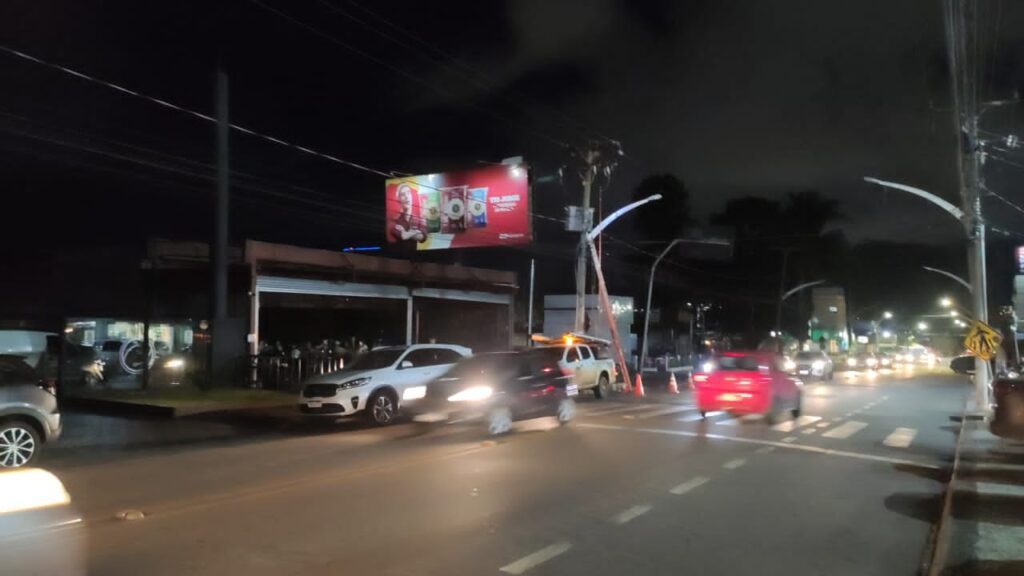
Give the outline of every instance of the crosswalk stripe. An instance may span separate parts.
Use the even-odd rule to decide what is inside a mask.
[[[898,448],[905,448],[909,446],[918,432],[914,429],[901,427],[896,429],[884,439],[883,444],[887,446]]]
[[[649,405],[629,405],[625,406],[608,409],[585,412],[584,416],[602,416],[636,411],[649,409]]]
[[[695,409],[692,405],[680,405],[678,406],[673,406],[657,409],[647,413],[637,415],[635,419],[646,419]]]
[[[797,428],[805,426],[821,420],[821,417],[804,415],[794,420],[789,420],[772,426],[773,430],[785,432],[790,432]]]
[[[725,426],[735,426],[741,423],[754,421],[762,419],[763,415],[751,414],[740,416],[732,416],[726,419],[718,420],[714,421],[714,424]]]
[[[849,437],[868,426],[867,423],[856,421],[849,421],[822,434],[823,437],[831,438],[844,439]]]

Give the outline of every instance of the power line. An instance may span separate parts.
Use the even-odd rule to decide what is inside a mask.
[[[444,96],[459,100],[459,96],[421,77],[387,62],[326,32],[275,8],[266,4],[260,0],[248,0],[253,4],[287,21],[292,24],[343,48],[369,61],[386,68],[410,80],[428,88]],[[568,147],[567,143],[547,134],[525,126],[513,119],[496,113],[471,102],[463,100],[466,105],[477,111],[508,124],[514,128],[530,133],[550,143],[560,147]]]

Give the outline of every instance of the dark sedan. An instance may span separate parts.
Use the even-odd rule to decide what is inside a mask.
[[[429,383],[425,397],[419,401],[406,404],[405,409],[411,413],[415,421],[423,423],[440,423],[474,421],[485,423],[490,434],[495,435],[510,432],[514,420],[553,415],[564,425],[575,417],[575,397],[578,393],[570,377],[560,369],[557,357],[543,348],[522,351],[481,354],[461,361],[446,374]]]

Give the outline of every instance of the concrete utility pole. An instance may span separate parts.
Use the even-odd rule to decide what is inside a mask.
[[[962,220],[969,241],[968,262],[972,294],[974,318],[983,322],[988,322],[986,254],[985,247],[986,230],[982,214],[980,191],[980,171],[982,150],[978,138],[978,122],[977,75],[978,67],[977,0],[946,0],[945,13],[948,58],[950,66],[956,130],[959,136],[959,162],[960,190],[964,216]],[[988,363],[976,358],[974,413],[988,412]]]
[[[213,237],[210,247],[211,279],[210,312],[211,316],[212,340],[208,367],[211,377],[220,376],[221,368],[227,364],[225,357],[228,344],[225,340],[228,336],[225,327],[227,316],[228,284],[228,267],[227,256],[229,213],[230,180],[229,159],[229,88],[228,77],[221,64],[217,69],[215,104],[217,117],[216,134],[217,178],[214,205]]]
[[[587,289],[587,270],[588,236],[593,224],[593,218],[590,211],[593,187],[599,176],[609,179],[620,155],[622,155],[621,146],[616,142],[591,141],[585,148],[574,151],[575,160],[582,187],[581,216],[583,220],[577,256],[576,273],[576,303],[574,325],[574,331],[581,333],[585,332],[585,301]]]

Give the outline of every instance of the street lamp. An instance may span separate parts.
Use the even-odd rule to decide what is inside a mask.
[[[953,302],[951,298],[947,297],[942,297],[939,302],[942,307],[945,308],[949,308],[953,306]]]
[[[884,330],[881,334],[881,335],[884,339],[888,339],[891,338],[892,334],[890,331],[886,330]]]
[[[928,325],[927,323],[922,321],[917,323],[917,329],[920,331],[924,331],[928,329]]]
[[[883,311],[883,318],[888,320],[893,318],[893,313],[889,311],[885,311],[884,313]]]
[[[948,314],[952,317],[957,317],[959,314],[960,313],[956,310],[951,310]]]

